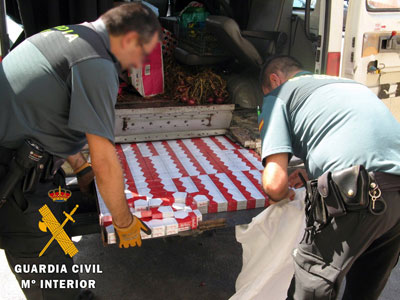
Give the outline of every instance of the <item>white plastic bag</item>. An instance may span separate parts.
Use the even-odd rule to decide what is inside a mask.
[[[242,270],[237,279],[236,284],[236,293],[229,299],[234,300],[275,300],[286,299],[287,291],[294,273],[292,253],[297,246],[303,236],[305,225],[304,202],[305,190],[304,188],[296,190],[295,201],[284,200],[277,204],[270,206],[252,220],[251,224],[236,226],[236,235],[237,241],[241,243],[243,248],[243,265]]]

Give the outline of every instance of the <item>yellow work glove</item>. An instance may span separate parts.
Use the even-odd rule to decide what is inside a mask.
[[[140,247],[142,244],[140,232],[140,230],[142,230],[147,234],[151,234],[151,229],[138,218],[137,217],[132,215],[133,219],[131,223],[128,227],[122,227],[124,228],[119,227],[113,223],[116,232],[119,238],[119,247],[122,248],[134,247],[137,245]]]

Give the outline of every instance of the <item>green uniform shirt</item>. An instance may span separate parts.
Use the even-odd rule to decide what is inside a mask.
[[[362,164],[370,171],[380,171],[400,175],[400,125],[382,101],[365,86],[351,80],[322,75],[313,75],[307,72],[301,72],[291,79],[264,97],[262,111],[259,117],[259,125],[262,142],[262,159],[277,153],[287,153],[296,155],[303,160],[310,178],[316,178],[327,171],[340,170],[355,165]]]
[[[41,143],[48,152],[64,158],[79,151],[86,143],[85,133],[95,134],[107,138],[114,143],[114,129],[115,117],[114,108],[117,96],[119,83],[117,66],[110,60],[103,58],[88,59],[77,63],[71,67],[70,75],[67,81],[62,81],[43,54],[30,41],[25,41],[4,58],[0,66],[0,146],[16,149],[26,137],[33,138]],[[92,23],[109,50],[110,44],[107,31],[102,20]]]

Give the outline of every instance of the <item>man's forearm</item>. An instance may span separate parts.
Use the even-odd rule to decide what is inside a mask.
[[[113,144],[108,139],[98,136],[90,134],[87,134],[87,138],[91,157],[92,168],[95,175],[98,188],[101,195],[112,216],[114,222],[117,226],[122,227],[129,226],[132,220],[132,215],[127,204],[124,189],[125,191],[125,184],[122,169]]]
[[[92,162],[99,191],[103,199],[113,218],[113,221],[120,227],[125,227],[129,225],[132,219],[132,218],[126,199],[124,191],[124,180],[122,170],[116,157],[113,159],[102,162],[103,165],[99,166],[94,162]]]
[[[288,188],[288,178],[287,171],[288,153],[279,153],[266,157],[266,166],[263,172],[262,177],[262,185],[263,189],[269,197],[272,200],[276,202],[288,197],[290,192]]]

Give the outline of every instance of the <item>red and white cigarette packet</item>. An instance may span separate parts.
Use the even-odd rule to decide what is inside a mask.
[[[204,195],[197,195],[193,197],[193,199],[201,213],[204,214],[208,213],[208,209],[209,201],[208,197]]]
[[[134,205],[135,201],[140,200],[147,200],[147,196],[135,196],[127,199],[128,205],[130,208],[134,208]]]
[[[228,207],[228,201],[225,199],[221,197],[215,197],[214,196],[213,201],[217,206],[217,212],[223,212],[227,211]]]
[[[194,208],[190,206],[186,205],[182,203],[174,203],[172,206],[173,210],[176,211],[185,211],[190,212],[194,210],[192,209],[197,209],[197,208],[195,205]]]
[[[163,223],[166,227],[166,235],[171,235],[178,234],[178,223],[176,219],[174,218],[167,218],[162,220]]]
[[[181,203],[185,204],[186,203],[187,193],[185,192],[176,192],[174,193],[173,194],[174,202],[177,203]]]
[[[258,208],[265,207],[266,199],[264,198],[260,199],[256,199],[256,203],[255,207]]]
[[[115,244],[116,242],[116,235],[115,230],[113,225],[108,225],[110,226],[106,226],[105,229],[107,237],[107,243],[110,244]]]
[[[133,192],[128,189],[125,189],[125,195],[126,199],[132,198],[134,194],[133,193]]]
[[[237,208],[235,209],[239,210],[243,210],[247,208],[247,201],[245,198],[244,200],[242,199],[240,200],[234,200],[232,201],[236,201],[236,206]]]
[[[152,211],[150,209],[146,210],[144,210],[136,211],[135,209],[131,208],[130,210],[132,214],[141,219],[144,218],[151,218],[152,216]]]
[[[135,211],[147,210],[148,208],[148,202],[149,201],[145,200],[139,199],[141,200],[136,200],[134,203],[134,207]]]
[[[197,228],[197,216],[193,212],[183,211],[185,210],[181,210],[179,211],[175,211],[174,214],[176,221],[177,219],[178,225],[178,230],[181,231],[185,231]]]
[[[172,206],[173,210],[176,211],[184,210],[186,206],[185,204],[181,203],[174,203]]]
[[[154,199],[149,199],[149,206],[150,208],[157,207],[161,206],[163,203],[163,201],[159,198],[152,198]]]
[[[191,203],[189,206],[187,203],[187,206],[191,208],[193,210],[199,209],[198,208],[196,203]]]
[[[171,206],[162,206],[155,208],[151,208],[152,216],[153,219],[158,219],[173,218],[174,216],[174,211]]]
[[[199,211],[201,210],[195,209],[194,208],[193,212],[197,217],[197,223],[201,222],[202,220],[202,213]]]
[[[101,225],[105,227],[106,227],[112,224],[112,218],[111,214],[105,214],[107,215],[102,215],[101,218]]]
[[[152,236],[153,238],[165,236],[166,234],[166,226],[163,224],[163,220],[153,219],[148,222],[148,226],[152,229]]]

